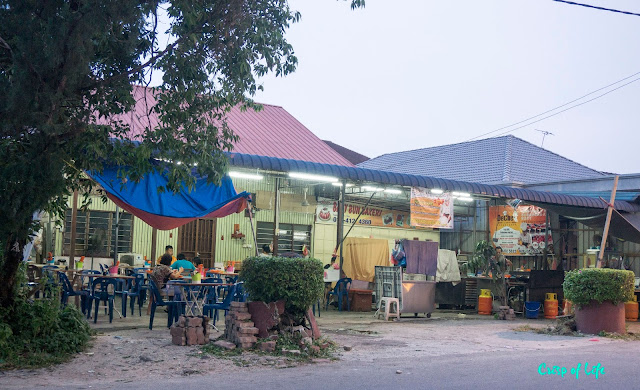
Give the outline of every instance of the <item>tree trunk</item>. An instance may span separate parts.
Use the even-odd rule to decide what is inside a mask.
[[[8,308],[12,306],[15,297],[14,292],[18,269],[23,257],[23,249],[26,243],[26,239],[14,239],[14,235],[11,235],[6,238],[2,262],[2,268],[0,271],[0,307],[4,308]]]

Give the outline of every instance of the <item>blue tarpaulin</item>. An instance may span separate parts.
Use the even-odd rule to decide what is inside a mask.
[[[118,167],[107,167],[100,173],[88,171],[88,175],[104,188],[109,198],[122,208],[143,220],[151,226],[163,230],[168,230],[178,227],[198,218],[210,218],[221,217],[244,210],[249,196],[248,192],[237,193],[229,176],[224,176],[219,186],[207,183],[206,178],[198,178],[194,189],[190,192],[185,190],[175,194],[171,192],[158,192],[158,187],[165,186],[168,182],[165,171],[149,173],[137,183],[127,180],[123,186],[123,179],[118,178]]]

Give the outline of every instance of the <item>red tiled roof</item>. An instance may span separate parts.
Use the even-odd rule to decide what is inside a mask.
[[[228,125],[239,137],[239,141],[234,144],[234,152],[330,164],[348,166],[355,166],[351,162],[337,152],[319,138],[297,120],[282,107],[263,104],[263,109],[259,112],[249,109],[242,112],[239,107],[234,107],[227,116]],[[135,110],[126,114],[118,115],[114,119],[123,121],[131,126],[130,139],[135,140],[142,134],[147,127],[154,128],[159,124],[157,113],[150,112],[155,103],[155,99],[152,93],[152,89],[134,85],[133,93],[136,100]],[[97,122],[101,124],[108,124],[107,120],[103,118]]]

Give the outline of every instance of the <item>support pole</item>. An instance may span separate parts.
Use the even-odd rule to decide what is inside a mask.
[[[151,249],[151,253],[150,264],[154,265],[155,267],[156,261],[156,257],[157,251],[156,253],[157,239],[157,228],[153,227],[155,228],[152,228]]]
[[[607,240],[610,226],[610,223],[614,206],[616,195],[619,177],[617,174],[614,179],[614,183],[608,208],[607,215],[604,228],[600,250],[596,266],[596,268],[601,268],[602,263]]]
[[[337,236],[337,245],[339,245],[339,261],[341,273],[343,272],[343,256],[344,222],[345,196],[346,186],[346,180],[342,180],[342,185],[340,189],[340,193],[339,198],[338,207]]]
[[[249,203],[247,207],[248,207],[248,211],[252,234],[254,246],[255,248],[255,255],[259,257],[259,252],[256,235],[253,220],[253,215],[252,217],[253,212],[253,208],[251,203]]]
[[[117,205],[116,207],[115,215],[116,219],[115,231],[114,246],[114,267],[117,263],[118,257],[118,245],[119,225],[119,217],[120,213],[119,208]]]
[[[274,223],[273,246],[273,252],[272,254],[275,258],[278,254],[279,234],[279,224],[280,202],[280,178],[276,176],[275,181],[275,194],[274,217]]]
[[[75,261],[74,256],[75,258],[76,241],[77,213],[78,191],[74,189],[73,197],[71,221],[71,229],[69,261],[68,265],[69,269],[75,269]]]
[[[547,270],[550,268],[548,262],[548,237],[550,221],[549,213],[546,209],[545,212],[545,226],[544,247],[543,257],[544,265],[543,269]]]

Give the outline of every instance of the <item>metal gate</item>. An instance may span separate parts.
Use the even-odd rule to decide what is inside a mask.
[[[177,253],[183,253],[189,260],[198,255],[202,259],[203,263],[206,268],[213,268],[215,259],[215,236],[216,226],[215,219],[198,219],[180,227],[178,234],[178,240]]]

